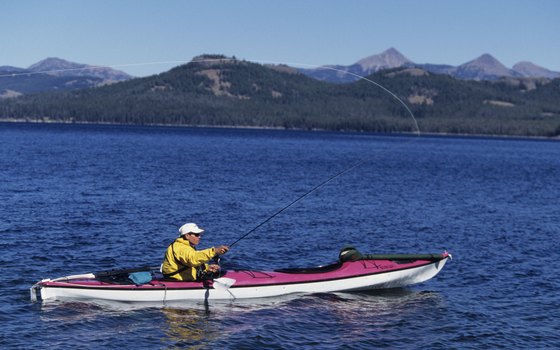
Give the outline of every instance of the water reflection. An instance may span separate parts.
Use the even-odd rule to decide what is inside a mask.
[[[317,335],[322,333],[335,344],[344,344],[359,339],[366,342],[382,332],[387,332],[414,319],[423,318],[429,319],[428,313],[441,316],[446,308],[444,299],[439,293],[400,289],[363,293],[330,293],[299,295],[293,295],[280,298],[236,301],[228,303],[212,303],[205,309],[163,308],[168,325],[167,335],[171,344],[190,345],[218,345],[225,342],[245,347],[247,339],[253,339],[253,345],[257,346],[259,342],[274,344],[280,339],[285,339],[288,344],[306,343],[311,346],[317,341]]]
[[[44,301],[39,304],[41,312],[40,317],[41,321],[50,322],[54,321],[61,323],[78,323],[95,319],[100,315],[113,312],[119,309],[111,308],[105,308],[101,305],[97,303],[79,302]]]
[[[388,324],[396,320],[415,316],[436,308],[444,308],[445,303],[441,295],[436,292],[410,290],[401,288],[388,290],[353,293],[329,293],[308,295],[287,305],[289,310],[300,312],[304,309],[311,309],[324,315],[330,315],[335,322],[354,324],[358,324],[358,320],[366,321],[370,324],[377,324],[381,326]]]
[[[172,303],[161,309],[167,323],[166,336],[166,343],[180,347],[205,348],[212,344],[217,344],[228,339],[233,334],[241,334],[259,327],[259,323],[254,321],[260,319],[255,313],[273,314],[272,310],[282,306],[287,298],[223,301],[215,301],[208,303],[187,304],[183,303]],[[289,300],[298,297],[292,295]]]
[[[84,335],[75,325],[84,325],[82,331],[90,332],[96,323],[114,323],[110,330],[133,336],[142,332],[137,326],[142,323],[167,347],[186,348],[206,348],[223,345],[244,347],[249,338],[254,346],[277,344],[279,339],[285,339],[288,344],[304,343],[313,346],[320,338],[336,344],[348,344],[354,341],[368,342],[385,333],[419,318],[433,321],[446,312],[445,299],[438,293],[405,289],[388,290],[363,293],[331,293],[292,295],[276,298],[203,303],[197,302],[150,305],[152,304],[57,302],[44,304],[41,309],[41,320],[66,330],[73,329],[73,333]]]
[[[204,347],[204,345],[218,338],[220,334],[220,330],[214,327],[210,320],[210,312],[208,308],[201,310],[193,309],[171,308],[166,307],[162,309],[164,315],[167,323],[167,330],[165,331],[167,343],[173,344],[176,346],[186,346],[184,345],[194,346],[194,348]]]

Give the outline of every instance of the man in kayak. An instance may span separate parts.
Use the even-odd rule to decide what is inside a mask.
[[[230,248],[224,245],[197,251],[196,247],[199,243],[204,230],[193,223],[187,223],[179,228],[179,236],[167,249],[162,267],[162,272],[165,278],[181,281],[193,281],[202,280],[209,275],[216,272],[221,268],[216,264],[208,264],[209,261],[215,257],[226,253]]]

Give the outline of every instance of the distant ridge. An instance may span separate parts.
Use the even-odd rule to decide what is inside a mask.
[[[494,81],[502,79],[554,79],[560,77],[560,72],[555,72],[527,61],[519,62],[509,69],[490,54],[486,53],[477,58],[457,66],[443,64],[415,63],[401,53],[395,48],[391,47],[383,52],[363,58],[350,66],[338,65],[329,65],[311,69],[297,69],[286,66],[282,69],[297,71],[314,79],[334,83],[347,83],[357,81],[363,76],[368,76],[383,70],[405,67],[415,67],[431,73],[448,75],[461,80]],[[22,68],[10,66],[0,66],[0,99],[5,98],[40,92],[73,90],[100,86],[129,80],[135,78],[123,72],[112,68],[72,62],[56,57],[49,57],[26,68]]]
[[[4,75],[0,80],[0,98],[7,97],[18,96],[22,94],[50,91],[71,90],[99,86],[132,79],[133,77],[124,72],[107,67],[94,66],[85,64],[77,63],[54,57],[49,57],[34,64],[26,68],[21,68],[9,66],[0,66],[0,75]]]
[[[337,65],[332,65],[311,69],[300,69],[300,72],[315,79],[337,83],[345,83],[358,80],[360,76],[367,76],[384,69],[398,68],[407,66],[420,68],[435,74],[446,74],[458,79],[467,80],[497,80],[503,78],[545,78],[552,79],[560,77],[560,72],[555,72],[529,62],[519,62],[510,69],[504,65],[490,54],[486,53],[477,58],[457,66],[425,63],[421,65],[410,60],[393,47],[381,53],[366,57],[349,66]]]
[[[362,73],[369,75],[374,73],[380,70],[386,69],[397,68],[403,66],[412,62],[402,54],[394,48],[391,48],[379,54],[370,56],[360,60],[356,63],[362,69]]]
[[[513,66],[513,70],[518,73],[525,77],[540,77],[552,79],[560,77],[560,72],[555,72],[534,64],[530,62],[525,61],[517,63]]]
[[[31,72],[45,72],[48,74],[58,76],[71,76],[94,77],[106,80],[119,81],[127,80],[133,78],[132,76],[121,71],[106,67],[95,66],[71,62],[66,60],[54,57],[50,57],[40,61],[28,67],[27,70]]]
[[[484,54],[473,60],[458,66],[451,74],[453,77],[461,79],[482,80],[495,80],[501,77],[511,77],[522,76],[519,74],[509,69],[495,58],[489,54]]]
[[[354,64],[350,66],[333,65],[321,67],[313,69],[302,69],[301,72],[308,76],[319,80],[335,82],[349,82],[358,80],[358,76],[367,76],[384,69],[389,69],[401,67],[412,63],[411,61],[394,48],[391,48],[379,54],[369,56],[358,61]]]

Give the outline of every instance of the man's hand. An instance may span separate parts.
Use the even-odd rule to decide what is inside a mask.
[[[215,248],[215,253],[218,255],[222,255],[226,253],[229,249],[229,247],[227,246],[220,246]]]
[[[209,271],[213,273],[214,273],[220,270],[220,266],[216,264],[210,264],[212,265],[208,265],[208,267],[207,271]]]

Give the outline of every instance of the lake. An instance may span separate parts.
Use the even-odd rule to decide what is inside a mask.
[[[0,340],[4,348],[222,348],[421,349],[449,349],[514,348],[555,349],[560,347],[560,285],[558,273],[560,218],[560,142],[541,140],[408,136],[247,129],[0,123],[0,264],[4,283],[0,288]],[[409,288],[367,293],[312,294],[251,301],[122,308],[92,303],[30,303],[29,288],[42,279],[109,269],[160,264],[166,247],[176,236],[178,227],[186,222],[196,222],[207,230],[200,248],[231,243],[318,184],[361,161],[358,167],[334,179],[238,242],[221,261],[225,268],[269,269],[318,266],[336,261],[340,248],[350,244],[364,253],[453,253],[453,258],[435,279]]]

